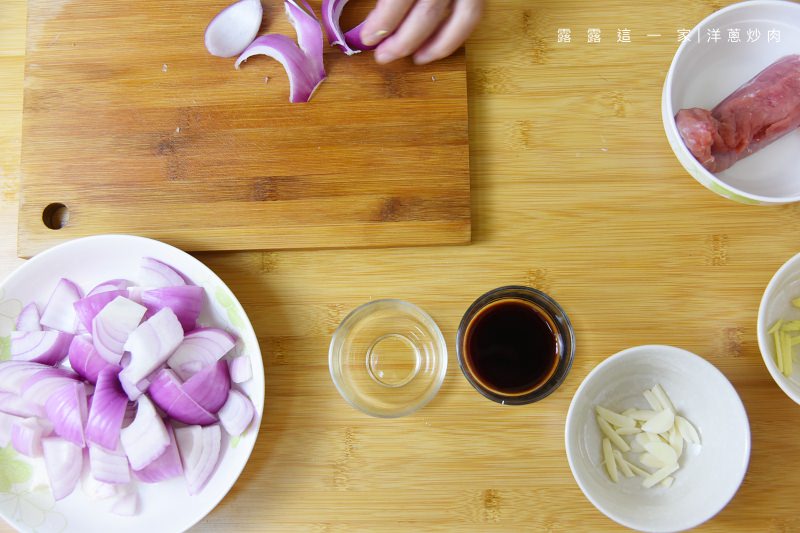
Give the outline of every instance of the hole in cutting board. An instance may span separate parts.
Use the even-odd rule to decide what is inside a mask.
[[[69,210],[63,203],[52,203],[45,207],[42,215],[42,219],[45,226],[53,230],[57,230],[62,228],[68,224],[69,220]]]

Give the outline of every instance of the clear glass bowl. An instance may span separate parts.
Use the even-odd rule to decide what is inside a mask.
[[[400,417],[411,413],[428,403],[437,393],[443,381],[447,367],[447,349],[443,335],[431,317],[417,306],[401,300],[385,299],[369,302],[355,309],[342,322],[333,335],[329,351],[329,366],[332,379],[341,395],[353,406],[370,415],[378,417]]]

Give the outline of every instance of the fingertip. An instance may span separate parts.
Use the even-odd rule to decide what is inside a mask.
[[[424,65],[430,63],[439,59],[439,58],[429,53],[418,53],[413,56],[413,60],[414,64],[419,65]]]
[[[398,58],[393,54],[384,49],[379,48],[374,52],[374,57],[375,61],[379,64],[386,64],[393,61]]]
[[[370,29],[365,27],[361,32],[360,36],[363,43],[368,46],[373,46],[377,44],[383,40],[387,36],[389,32],[386,30],[380,30],[374,31]]]

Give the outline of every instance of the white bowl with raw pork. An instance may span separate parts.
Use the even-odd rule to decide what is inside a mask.
[[[51,462],[19,453],[19,446],[26,447],[25,427],[17,426],[17,440],[0,449],[0,516],[20,531],[184,531],[206,516],[233,487],[249,458],[257,437],[263,412],[264,390],[263,364],[255,333],[241,305],[225,283],[204,264],[181,250],[158,241],[127,235],[105,235],[72,240],[39,254],[19,267],[0,286],[0,410],[14,399],[13,387],[18,386],[16,399],[36,403],[36,383],[46,383],[47,379],[18,382],[7,370],[28,346],[14,341],[26,334],[11,331],[57,328],[70,329],[70,324],[89,324],[93,333],[82,333],[87,359],[72,353],[58,366],[69,369],[71,362],[86,361],[75,378],[91,397],[79,437],[68,436],[62,427],[47,438]],[[131,483],[109,486],[92,481],[95,464],[89,452],[90,427],[102,376],[133,368],[141,346],[154,347],[144,336],[143,324],[159,322],[153,318],[171,315],[173,345],[182,346],[194,332],[217,332],[221,356],[203,352],[198,359],[176,358],[170,367],[159,361],[156,372],[140,366],[149,378],[135,384],[141,388],[161,375],[161,404],[156,390],[146,390],[142,396],[153,401],[125,402],[128,408],[115,453],[124,452],[129,465],[147,462],[147,468],[164,466],[163,471],[147,474],[168,479],[149,484],[130,468]],[[142,331],[135,342],[126,342],[123,359],[115,369],[95,373],[96,387],[89,375],[104,347],[99,344],[101,315],[110,303],[99,309],[94,319],[78,314],[65,320],[73,306],[55,302],[54,288],[61,283],[68,294],[73,284],[79,288],[82,300],[96,286],[108,280],[130,309],[140,304],[148,310],[134,331]],[[216,376],[227,375],[228,379],[216,380],[210,390],[225,382],[232,392],[216,393],[216,407],[208,407],[209,397],[194,396],[187,401],[189,381],[213,367]],[[59,450],[81,449],[69,439],[85,439],[82,473],[74,489],[58,487],[70,481],[69,465],[50,467]],[[129,430],[154,410],[169,435],[169,445],[164,449],[163,431],[157,445]],[[249,398],[249,417],[236,425],[223,413],[233,396]],[[45,416],[56,428],[58,416],[70,417],[52,393],[43,401]],[[157,446],[173,453],[163,452],[165,464],[139,453],[139,446]],[[206,417],[204,422],[181,422],[177,419],[188,415],[178,405],[189,405]],[[35,303],[41,318],[35,312],[18,317],[28,303]],[[71,395],[74,389],[85,403],[82,387],[57,389]],[[170,289],[183,284],[200,288],[176,293]],[[164,394],[179,398],[174,405],[163,403]],[[202,363],[206,357],[223,357],[215,363]],[[100,476],[120,476],[111,467]],[[166,330],[158,330],[156,339],[167,339]],[[43,375],[73,371],[48,369]],[[27,419],[46,424],[39,414]],[[85,327],[80,325],[74,338],[78,338]],[[183,293],[190,294],[190,300],[180,300]],[[98,448],[97,440],[92,440],[93,452]],[[53,483],[54,470],[61,480]],[[142,270],[143,264],[156,270]],[[163,348],[174,355],[178,350]]]
[[[696,180],[719,195],[746,204],[774,205],[800,201],[800,129],[796,129],[722,171],[712,172],[697,160],[684,142],[676,124],[676,114],[683,109],[699,108],[711,110],[740,87],[782,57],[800,53],[800,3],[780,0],[755,0],[731,5],[712,14],[697,25],[679,46],[667,75],[662,94],[662,119],[669,143],[682,165]]]

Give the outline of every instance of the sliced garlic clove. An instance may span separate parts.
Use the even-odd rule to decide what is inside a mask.
[[[607,421],[598,415],[596,419],[602,433],[618,448],[625,453],[631,449],[627,442],[618,435]]]
[[[616,461],[618,467],[622,472],[625,477],[630,478],[635,476],[629,464],[623,457],[619,450],[613,450],[613,454]]]
[[[657,414],[657,411],[651,410],[634,410],[627,415],[637,421],[641,421],[645,422],[647,421]]]
[[[669,444],[661,443],[651,442],[644,445],[647,452],[656,458],[662,466],[670,465],[674,463],[677,463],[678,457],[674,449]]]
[[[616,464],[614,456],[612,451],[611,444],[609,438],[604,438],[602,442],[603,453],[605,465],[607,471],[610,478],[614,483],[618,482],[618,473]]]
[[[596,408],[597,415],[601,417],[611,424],[621,428],[632,428],[636,426],[635,420],[629,417],[620,414],[598,405]]]
[[[658,412],[663,410],[664,408],[651,390],[644,390],[643,394],[648,403],[654,411]]]
[[[615,430],[615,432],[619,435],[633,435],[641,433],[643,431],[639,428],[635,427],[620,427]]]
[[[657,434],[667,432],[674,424],[674,413],[668,409],[663,409],[663,410],[646,422],[642,427],[643,430],[649,433],[655,433]]]
[[[661,486],[665,488],[670,488],[674,482],[674,478],[670,476],[669,476],[665,478],[660,482],[660,486]]]
[[[677,429],[677,423],[669,432],[669,444],[675,451],[678,457],[680,457],[682,453],[683,449],[683,439],[680,433]]]
[[[637,475],[644,478],[648,477],[651,473],[639,467],[634,464],[629,462],[628,465],[631,470]]]
[[[645,466],[651,468],[655,469],[659,469],[663,467],[663,463],[650,453],[647,452],[640,454],[639,459],[640,463]]]
[[[643,480],[642,486],[646,488],[649,488],[660,482],[678,469],[678,464],[673,464],[661,468]]]
[[[699,435],[697,431],[694,427],[687,419],[683,417],[678,415],[675,420],[678,430],[683,438],[689,443],[696,444],[700,444],[700,440]]]
[[[676,409],[668,396],[660,384],[656,384],[653,388],[652,391],[664,409],[668,409],[674,414],[676,413]]]

